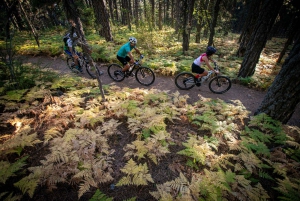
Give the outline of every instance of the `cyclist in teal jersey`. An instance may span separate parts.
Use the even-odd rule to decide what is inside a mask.
[[[123,74],[130,68],[130,64],[132,64],[134,63],[134,59],[132,54],[131,52],[134,48],[136,52],[141,55],[140,51],[136,48],[137,40],[136,38],[132,37],[130,37],[128,42],[121,47],[117,53],[117,58],[123,65],[124,66],[122,70]]]

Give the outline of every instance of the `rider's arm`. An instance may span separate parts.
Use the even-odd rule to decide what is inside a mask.
[[[212,67],[211,66],[209,62],[209,60],[213,62],[216,62],[211,58],[206,57],[208,56],[204,56],[203,59],[208,67],[213,71],[216,73],[218,73],[218,71],[217,71]]]
[[[141,55],[141,53],[137,48],[133,48],[135,49],[137,53]]]
[[[133,61],[134,63],[134,59],[133,56],[131,52],[128,52],[128,56],[130,57],[132,63]]]
[[[212,68],[209,62],[210,59],[206,56],[204,56],[202,57],[206,64],[209,68],[210,69],[214,71],[214,68]]]

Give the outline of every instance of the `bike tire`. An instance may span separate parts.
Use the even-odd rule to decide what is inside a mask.
[[[125,77],[125,75],[122,71],[122,67],[120,65],[116,64],[110,64],[108,67],[108,73],[109,77],[113,79],[114,81],[119,82],[123,81]]]
[[[209,85],[209,89],[214,93],[218,94],[222,94],[226,92],[230,89],[232,84],[231,85],[231,81],[228,77],[224,76],[218,76],[214,77],[214,78],[210,80]]]
[[[89,63],[85,63],[85,68],[87,72],[90,76],[92,79],[96,79],[97,78],[96,74],[97,72],[96,67],[92,67]]]
[[[75,68],[75,63],[73,59],[74,58],[68,57],[67,60],[67,65],[71,71],[77,74],[80,72]]]
[[[135,73],[135,77],[136,79],[141,85],[148,86],[154,83],[155,79],[155,75],[151,68],[141,66],[141,67],[138,68]]]
[[[194,87],[195,85],[195,79],[193,74],[188,72],[181,72],[183,73],[179,73],[175,78],[175,84],[179,89],[184,90],[188,90]]]

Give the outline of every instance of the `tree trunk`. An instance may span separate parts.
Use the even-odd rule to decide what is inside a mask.
[[[265,0],[263,4],[257,21],[253,32],[252,33],[246,49],[245,56],[238,74],[238,77],[243,77],[243,78],[254,75],[256,65],[259,60],[260,56],[261,53],[266,44],[268,35],[270,31],[280,9],[283,3],[283,0]]]
[[[242,32],[239,39],[240,44],[239,48],[237,52],[237,56],[242,57],[244,56],[246,49],[248,43],[251,35],[253,31],[257,18],[257,13],[259,13],[261,2],[263,0],[253,0],[249,1],[251,2],[247,1],[248,4],[245,6],[247,6],[246,11],[247,9],[247,15],[246,20],[243,27]]]
[[[158,5],[159,3],[158,17],[158,24],[159,30],[162,30],[162,18],[163,14],[162,5],[162,0],[159,0]]]
[[[99,25],[99,35],[105,38],[107,42],[109,41],[113,41],[113,38],[110,25],[109,18],[109,13],[108,13],[105,0],[92,0],[93,8],[94,8],[94,12],[96,19],[96,24]]]
[[[299,15],[296,19],[295,15],[293,19],[292,18],[292,23],[290,25],[288,32],[288,38],[276,62],[279,63],[280,63],[282,59],[285,54],[285,53],[288,48],[288,46],[292,44],[293,40],[294,39],[296,34],[300,29],[299,23],[300,19],[298,18],[300,17]]]
[[[213,44],[213,40],[215,33],[215,29],[217,22],[219,12],[220,8],[220,4],[222,0],[216,0],[214,8],[213,16],[212,21],[210,28],[210,35],[209,37],[208,46],[212,46]]]
[[[80,45],[91,66],[94,68],[96,68],[92,58],[90,55],[91,48],[89,46],[86,41],[79,13],[78,9],[73,0],[65,0],[63,1],[66,14],[68,19],[72,19],[76,24],[76,33],[78,34],[80,42]],[[105,101],[105,98],[101,80],[100,77],[100,76],[97,72],[96,75],[100,91],[102,97],[102,101]]]
[[[136,28],[139,28],[139,15],[140,17],[139,12],[139,8],[140,8],[139,4],[139,0],[135,0],[134,3],[135,4],[134,7],[134,13],[133,11],[134,15],[134,16]]]
[[[30,27],[36,41],[38,46],[40,46],[38,36],[38,34],[35,28],[29,19],[26,12],[25,11],[20,1],[19,4],[19,5],[22,12],[23,13],[26,20]]]
[[[182,25],[183,25],[182,29],[183,29],[182,33],[183,41],[182,45],[183,51],[184,53],[189,50],[189,43],[190,33],[191,29],[192,17],[194,6],[195,0],[183,0],[182,12],[183,19],[182,20]]]
[[[276,120],[280,121],[284,124],[288,122],[288,121],[292,116],[298,103],[300,102],[300,53],[299,55],[300,49],[300,32],[298,32],[298,38],[293,47],[288,58],[285,61],[279,73],[272,84],[264,98],[260,106],[255,113],[255,115],[262,113],[264,113]]]
[[[150,0],[151,8],[151,23],[152,29],[155,29],[155,0]]]

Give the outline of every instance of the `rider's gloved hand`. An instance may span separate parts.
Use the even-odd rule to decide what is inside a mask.
[[[144,57],[144,55],[141,54],[140,57],[142,60]]]
[[[214,70],[214,72],[218,74],[220,72],[218,70]]]

